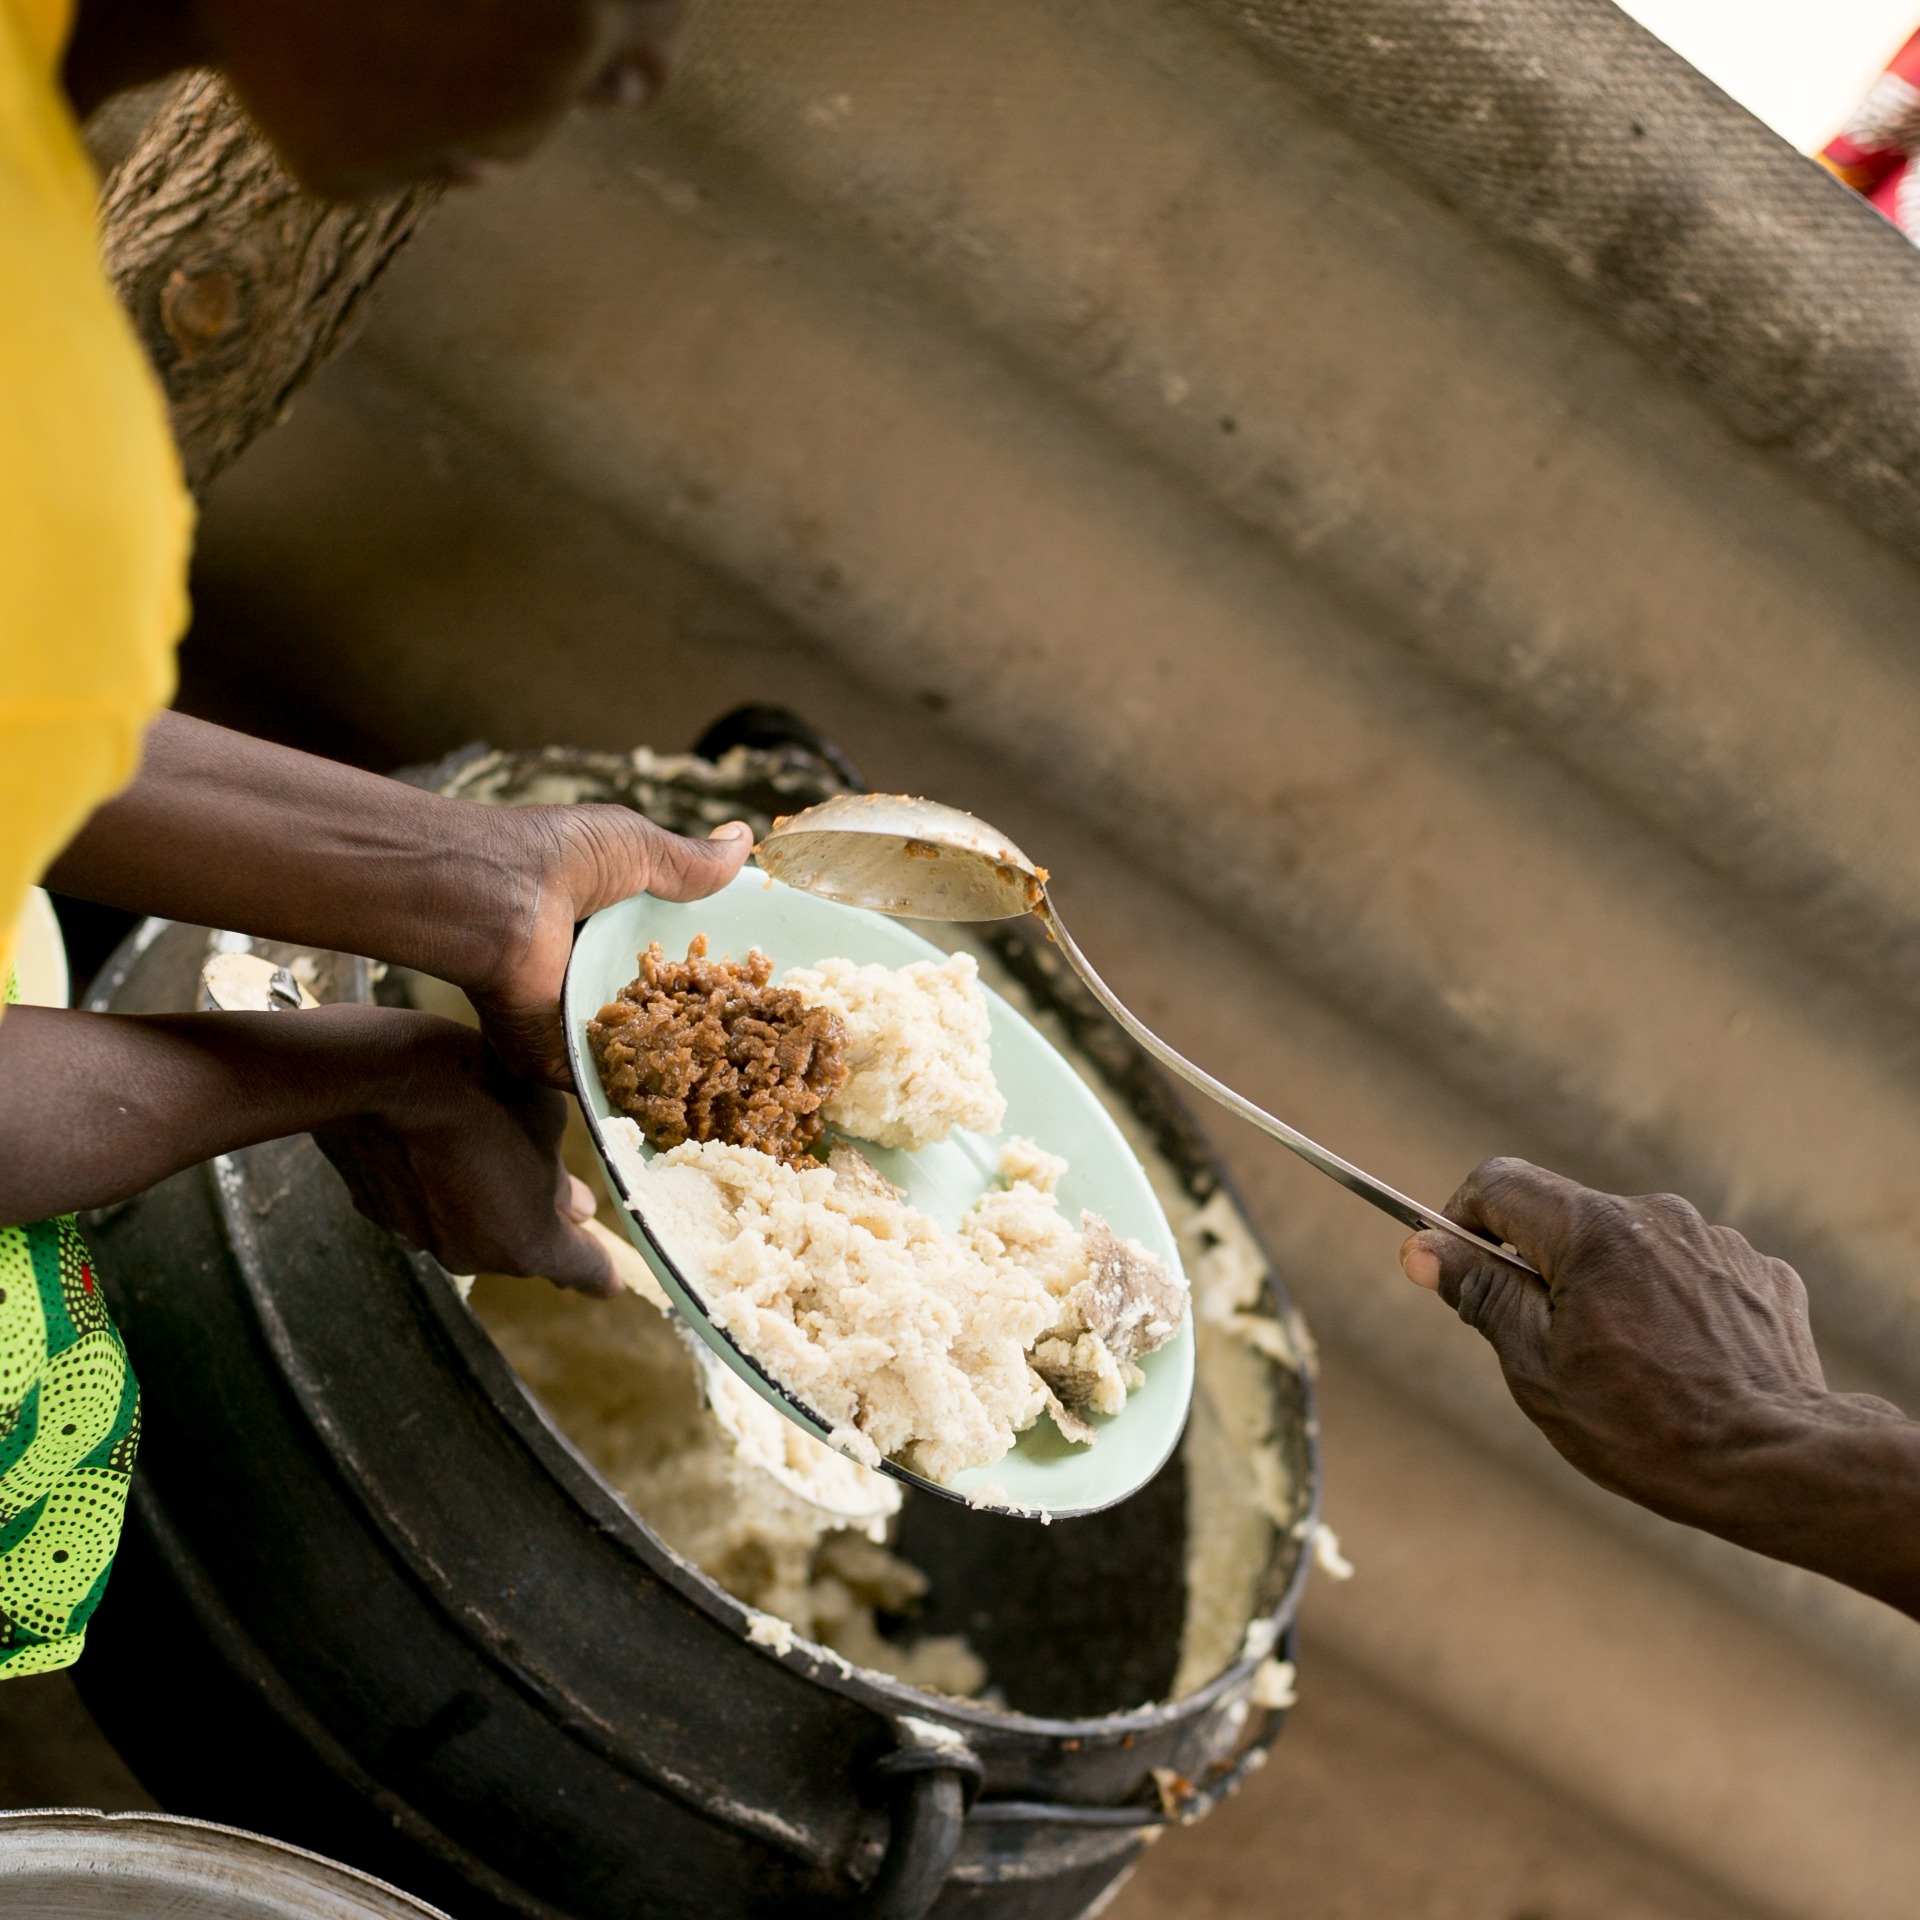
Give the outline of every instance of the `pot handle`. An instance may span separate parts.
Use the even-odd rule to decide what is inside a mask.
[[[967,1809],[984,1778],[982,1763],[956,1731],[930,1722],[903,1715],[894,1723],[899,1745],[873,1768],[890,1793],[890,1829],[887,1850],[875,1878],[853,1911],[859,1920],[924,1920],[941,1893],[958,1850]]]

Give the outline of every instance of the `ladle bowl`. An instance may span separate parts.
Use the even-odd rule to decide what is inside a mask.
[[[1047,876],[1006,836],[962,810],[922,799],[882,794],[845,794],[776,821],[757,851],[761,866],[792,887],[838,902],[900,917],[949,922],[982,922],[1006,919],[1041,909]]]

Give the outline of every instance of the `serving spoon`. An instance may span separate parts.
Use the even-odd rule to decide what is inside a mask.
[[[1034,913],[1046,923],[1050,936],[1099,1003],[1148,1054],[1181,1079],[1285,1146],[1327,1176],[1409,1228],[1438,1228],[1536,1279],[1539,1271],[1519,1256],[1402,1193],[1291,1127],[1188,1060],[1144,1025],[1104,983],[1066,929],[1047,892],[1048,874],[997,829],[959,809],[915,797],[848,793],[776,821],[755,850],[761,867],[788,885],[832,900],[894,916],[947,922],[985,922]]]

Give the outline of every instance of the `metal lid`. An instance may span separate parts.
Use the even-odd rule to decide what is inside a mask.
[[[447,1920],[437,1910],[367,1875],[280,1842],[219,1825],[157,1814],[51,1810],[0,1814],[0,1905],[10,1920],[146,1920],[160,1913],[192,1914],[196,1920]]]

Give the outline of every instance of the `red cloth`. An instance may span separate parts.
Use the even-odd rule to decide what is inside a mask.
[[[1920,244],[1920,176],[1914,172],[1913,159],[1920,150],[1920,31],[1905,44],[1854,110],[1843,130],[1818,156],[1821,163],[1864,197],[1915,242]]]

